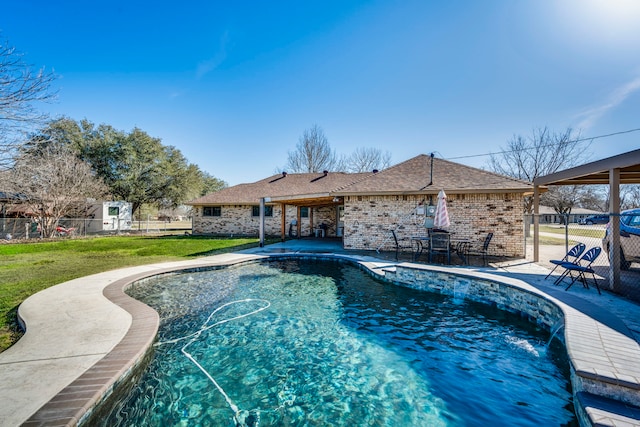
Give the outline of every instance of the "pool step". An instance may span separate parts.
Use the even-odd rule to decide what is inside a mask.
[[[622,402],[584,392],[578,392],[575,397],[574,406],[581,425],[588,425],[601,427],[608,426],[614,427],[621,426],[636,426],[640,425],[640,408],[622,403]]]

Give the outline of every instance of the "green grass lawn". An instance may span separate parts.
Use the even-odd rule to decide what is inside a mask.
[[[185,259],[257,246],[259,240],[255,238],[235,239],[218,239],[182,235],[184,236],[160,236],[156,237],[140,236],[105,237],[81,239],[67,239],[41,242],[0,244],[0,352],[12,345],[21,335],[16,316],[18,305],[31,295],[51,286],[79,277],[124,267]]]
[[[604,228],[594,228],[573,227],[569,226],[569,236],[573,235],[577,236],[588,237],[596,239],[600,239],[604,238],[605,232]],[[565,230],[564,226],[558,226],[540,225],[540,232],[560,234],[561,235],[565,235]],[[533,234],[533,225],[530,230]]]
[[[539,239],[539,244],[542,245],[564,245],[565,243],[565,239],[560,237],[540,236]],[[533,238],[531,238],[531,242],[533,242]]]

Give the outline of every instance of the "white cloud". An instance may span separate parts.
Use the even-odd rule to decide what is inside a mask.
[[[220,39],[218,49],[214,56],[210,58],[199,63],[196,70],[196,77],[199,79],[203,77],[207,74],[216,69],[226,58],[227,54],[228,36],[228,32],[225,32]]]
[[[577,115],[581,120],[577,127],[583,131],[591,127],[603,116],[609,111],[617,107],[621,104],[631,95],[640,89],[640,76],[639,76],[614,90],[602,104],[589,109]]]

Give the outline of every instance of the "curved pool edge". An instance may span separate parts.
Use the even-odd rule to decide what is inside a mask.
[[[143,278],[176,271],[229,265],[269,257],[273,258],[290,256],[323,259],[340,259],[356,263],[374,275],[392,283],[408,285],[397,278],[404,273],[415,272],[419,274],[453,274],[499,284],[542,299],[555,305],[562,311],[565,322],[565,342],[571,364],[575,406],[581,425],[640,425],[640,411],[628,403],[629,393],[640,401],[640,374],[623,372],[629,361],[640,361],[640,348],[635,340],[616,331],[519,279],[465,269],[392,262],[372,258],[341,254],[322,254],[297,252],[271,255],[231,254],[221,255],[189,261],[151,265],[125,269],[79,279],[82,283],[93,282],[93,298],[101,297],[119,311],[113,318],[130,316],[130,320],[125,330],[108,351],[91,355],[99,359],[89,366],[77,365],[78,374],[74,380],[61,385],[59,391],[46,399],[44,405],[31,411],[27,416],[23,425],[78,425],[89,419],[96,406],[112,395],[113,390],[133,379],[147,361],[158,326],[158,314],[144,304],[127,296],[124,291],[132,283]],[[47,326],[27,314],[23,319],[28,328],[23,340],[36,328],[56,328],[53,320]],[[5,353],[0,353],[0,372],[12,364],[4,357]],[[71,281],[51,288],[53,293],[70,286]],[[627,359],[627,364],[616,365],[618,355]],[[21,318],[31,303],[29,298],[21,309]],[[4,384],[0,389],[0,398],[4,397],[8,385]],[[40,391],[37,387],[32,387],[34,395]],[[72,331],[66,330],[66,336],[73,336]],[[591,355],[594,345],[598,353]],[[55,368],[49,367],[48,371],[56,373]],[[604,353],[606,360],[599,360]],[[30,345],[38,345],[32,339]],[[14,382],[13,387],[22,386]],[[100,295],[95,294],[99,287]],[[23,424],[19,422],[7,425]]]
[[[127,286],[136,280],[169,272],[193,268],[208,268],[264,258],[264,256],[244,253],[232,253],[185,261],[152,264],[109,271],[76,279],[48,288],[29,297],[19,307],[18,316],[26,331],[22,338],[11,347],[0,354],[0,404],[0,426],[73,426],[82,424],[95,408],[142,368],[147,361],[157,329],[158,316],[155,310],[123,293]]]
[[[440,267],[409,264],[402,264],[389,271],[385,279],[412,288],[453,295],[457,286],[466,285],[467,278],[473,278],[465,292],[466,298],[493,305],[501,309],[521,314],[551,330],[559,321],[563,322],[565,346],[570,364],[575,411],[582,426],[599,426],[640,425],[640,346],[629,329],[620,325],[615,329],[587,315],[583,312],[522,280],[483,272],[471,272],[464,268],[452,269]],[[428,276],[419,272],[428,272]]]

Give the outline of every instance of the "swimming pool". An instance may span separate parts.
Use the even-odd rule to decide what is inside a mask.
[[[576,422],[573,414],[566,356],[561,346],[546,346],[550,334],[518,316],[481,304],[379,282],[347,262],[292,260],[255,263],[206,272],[167,275],[135,283],[127,293],[157,309],[163,319],[152,363],[131,394],[123,400],[103,425],[338,425],[569,425]]]

